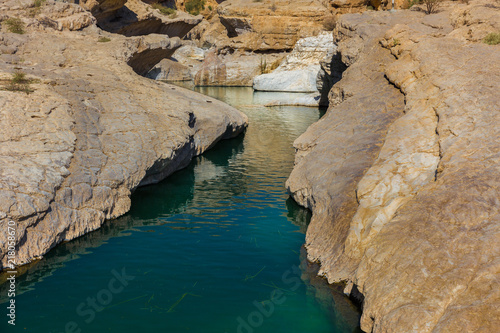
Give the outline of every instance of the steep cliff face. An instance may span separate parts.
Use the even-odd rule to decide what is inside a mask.
[[[0,93],[0,123],[2,130],[0,137],[0,271],[7,263],[8,222],[15,221],[16,264],[22,264],[44,254],[57,244],[74,238],[100,227],[104,220],[114,218],[127,212],[130,206],[130,193],[139,186],[158,182],[176,170],[185,166],[195,156],[210,148],[219,140],[235,136],[245,128],[248,119],[242,113],[216,100],[176,87],[153,81],[139,76],[136,72],[147,71],[164,55],[172,52],[179,44],[179,40],[157,35],[127,38],[123,36],[104,33],[93,25],[77,32],[61,31],[32,22],[39,22],[41,17],[25,19],[27,33],[21,35],[3,31],[0,35],[0,49],[5,51],[0,57],[0,76],[2,89]],[[43,14],[51,20],[61,20],[60,11],[55,18],[50,16],[57,4],[46,2]],[[27,9],[19,7],[6,13],[11,17],[24,17]],[[27,76],[16,83],[12,80],[12,73],[17,72]]]
[[[417,11],[375,12],[343,16],[337,26],[336,36],[342,61],[348,67],[341,80],[330,91],[330,108],[325,116],[294,143],[297,150],[296,165],[287,183],[290,193],[301,204],[312,209],[313,218],[307,232],[306,243],[309,259],[321,263],[321,273],[331,282],[347,281],[346,293],[364,295],[361,328],[368,332],[494,332],[499,325],[500,293],[498,286],[500,281],[500,211],[499,154],[500,148],[498,83],[500,79],[500,48],[481,42],[487,33],[500,31],[500,8],[488,1],[477,0],[466,4],[446,3],[437,14],[427,15]]]

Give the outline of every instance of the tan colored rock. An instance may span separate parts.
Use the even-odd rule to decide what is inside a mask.
[[[207,54],[205,58],[202,66],[198,73],[196,74],[194,82],[195,82],[195,85],[203,86],[212,85],[218,85],[226,81],[227,75],[226,67],[218,57],[215,51],[215,49]]]
[[[189,81],[193,79],[189,68],[177,62],[170,59],[164,59],[161,61],[147,73],[146,77],[156,80],[167,81]]]
[[[90,11],[96,18],[100,27],[105,30],[110,32],[122,34],[126,36],[137,36],[150,34],[152,33],[168,35],[170,37],[183,37],[195,26],[202,20],[202,17],[195,17],[179,10],[172,16],[162,14],[159,10],[155,9],[149,4],[140,0],[89,0],[79,3],[82,7]],[[155,1],[150,2],[155,4]]]
[[[246,126],[247,118],[236,110],[214,99],[139,76],[127,63],[146,66],[157,48],[164,53],[173,42],[164,36],[156,35],[130,38],[108,34],[111,40],[106,43],[97,41],[103,32],[97,29],[86,29],[82,32],[36,31],[31,28],[26,34],[0,33],[2,47],[12,46],[9,54],[0,56],[0,77],[4,86],[16,67],[27,74],[28,78],[39,80],[30,84],[31,93],[0,90],[0,124],[4,129],[0,135],[0,270],[7,266],[7,223],[12,219],[16,224],[16,264],[24,264],[45,253],[62,241],[68,241],[100,227],[104,220],[120,216],[130,208],[130,194],[139,186],[158,182],[176,170],[188,164],[192,157],[202,153],[218,141],[238,134]],[[141,63],[139,54],[148,55]]]
[[[486,1],[478,0],[467,4],[445,3],[438,14],[428,15],[416,11],[378,12],[342,16],[336,33],[343,62],[349,66],[330,93],[331,107],[324,117],[295,142],[297,150],[296,165],[287,184],[292,195],[301,204],[313,209],[313,218],[307,232],[306,243],[309,260],[321,262],[321,273],[331,282],[346,281],[350,287],[345,292],[364,295],[361,328],[367,332],[494,332],[500,323],[500,261],[500,204],[499,163],[500,141],[497,87],[500,80],[500,57],[496,46],[486,45],[480,41],[499,22],[495,19],[500,10]],[[457,17],[471,15],[467,31],[457,22]]]
[[[320,0],[306,1],[299,0],[293,2],[282,0],[275,1],[265,0],[261,2],[257,2],[242,0],[229,0],[220,4],[216,10],[221,23],[226,27],[227,33],[231,39],[227,47],[255,51],[278,51],[291,50],[299,38],[317,35],[323,28],[324,16],[330,13],[325,5]]]

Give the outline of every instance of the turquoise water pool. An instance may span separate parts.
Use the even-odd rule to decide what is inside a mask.
[[[300,107],[279,107],[267,108],[262,105],[274,97],[271,93],[255,93],[249,88],[198,88],[200,92],[220,99],[240,109],[249,116],[250,124],[245,135],[220,143],[212,150],[197,158],[185,169],[178,172],[159,184],[138,189],[133,195],[131,212],[121,218],[108,222],[99,230],[57,247],[36,264],[22,268],[26,272],[17,280],[16,327],[9,326],[5,314],[0,324],[0,332],[284,332],[292,333],[353,332],[358,330],[359,315],[355,307],[344,297],[310,272],[301,248],[310,214],[288,198],[284,184],[293,166],[294,154],[292,142],[321,116],[319,109]],[[5,301],[5,283],[0,298]]]

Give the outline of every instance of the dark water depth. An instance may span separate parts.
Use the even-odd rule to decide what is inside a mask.
[[[262,107],[277,94],[255,93],[249,88],[199,88],[200,92],[220,99],[240,109],[249,116],[250,124],[245,135],[220,143],[212,150],[197,158],[185,169],[178,172],[159,184],[138,189],[133,195],[131,212],[119,219],[107,222],[101,229],[55,248],[39,262],[20,268],[25,273],[17,279],[16,327],[7,324],[6,283],[1,286],[0,332],[202,332],[206,333],[239,332],[299,333],[356,332],[360,315],[347,299],[307,271],[302,246],[310,213],[295,204],[287,195],[284,184],[293,166],[294,156],[293,141],[320,117],[320,110],[303,107]]]

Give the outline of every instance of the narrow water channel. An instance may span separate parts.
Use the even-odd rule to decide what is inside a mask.
[[[100,230],[59,246],[34,265],[23,267],[26,272],[18,279],[17,324],[14,329],[1,319],[0,332],[202,332],[206,333],[239,332],[307,333],[357,332],[359,314],[347,299],[307,271],[302,247],[309,214],[288,198],[284,184],[293,166],[294,156],[293,141],[321,116],[319,109],[300,107],[263,107],[277,94],[253,92],[251,88],[215,88],[198,88],[203,93],[218,98],[238,108],[249,116],[250,125],[245,135],[220,143],[212,150],[197,158],[185,169],[178,172],[159,184],[138,189],[133,195],[131,212],[119,219],[107,222]],[[1,302],[5,300],[5,288],[1,288]]]

